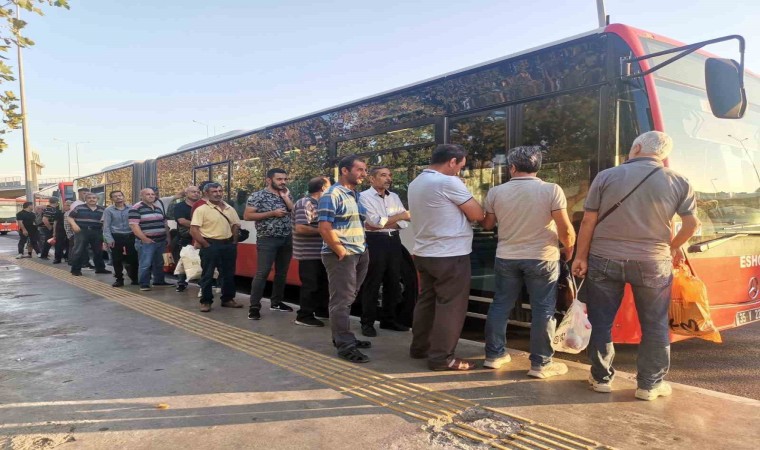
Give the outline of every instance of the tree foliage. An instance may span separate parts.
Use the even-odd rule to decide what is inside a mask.
[[[12,0],[0,7],[0,22],[6,25],[0,28],[0,84],[16,81],[14,70],[5,62],[9,59],[7,55],[17,46],[24,48],[34,45],[32,40],[22,35],[22,30],[28,23],[16,18],[16,7],[43,16],[43,7],[60,7],[69,9],[68,0]],[[18,103],[19,99],[13,90],[8,89],[0,90],[0,110],[2,114],[3,126],[0,126],[0,153],[7,147],[4,136],[12,130],[21,128],[21,111]]]

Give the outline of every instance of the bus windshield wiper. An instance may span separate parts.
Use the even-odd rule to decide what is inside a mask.
[[[760,233],[730,233],[732,234],[716,232],[716,234],[725,234],[727,235],[718,238],[712,239],[707,240],[702,242],[690,245],[687,250],[690,253],[701,253],[730,241],[738,237],[742,237],[747,236],[750,234],[760,234]]]

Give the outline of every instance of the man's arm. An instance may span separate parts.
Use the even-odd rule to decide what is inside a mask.
[[[590,244],[598,219],[598,211],[591,211],[587,210],[584,214],[577,240],[577,248],[575,258],[572,265],[572,273],[576,276],[582,278],[586,275],[588,268],[588,257],[590,249]]]
[[[184,227],[190,227],[191,225],[191,221],[185,218],[180,218],[176,220],[178,224]]]
[[[557,227],[558,237],[564,248],[563,250],[565,258],[565,260],[570,260],[572,257],[574,247],[576,239],[576,234],[568,215],[566,209],[561,209],[552,211],[551,215]]]
[[[333,228],[332,223],[327,221],[320,221],[318,226],[319,232],[325,242],[333,252],[337,255],[339,260],[341,260],[346,256],[347,252],[345,248],[340,241],[336,232]]]
[[[154,241],[146,236],[141,229],[138,223],[130,223],[129,226],[135,236],[142,242],[147,244],[149,243],[153,243]]]
[[[76,223],[75,219],[75,215],[76,215],[74,211],[71,211],[69,214],[68,221],[72,230],[74,233],[78,233],[82,230],[80,228]],[[71,215],[74,214],[74,216]]]
[[[475,221],[479,222],[484,220],[485,212],[477,200],[473,197],[464,203],[458,206],[460,210],[464,213],[467,219],[472,222]]]
[[[43,215],[42,221],[44,226],[49,230],[51,230],[53,227],[49,219],[46,215]]]
[[[670,245],[671,254],[673,258],[673,263],[678,264],[682,262],[684,257],[681,247],[692,237],[693,237],[697,230],[701,225],[701,223],[697,217],[693,214],[681,216],[682,222],[681,228],[673,238]]]
[[[17,224],[19,228],[20,232],[21,232],[26,236],[28,236],[28,232],[25,228],[22,220],[17,219]]]
[[[309,225],[301,224],[295,224],[295,233],[299,235],[312,236],[319,235],[321,234],[319,228],[316,228]]]
[[[190,233],[194,240],[196,244],[202,248],[206,248],[210,246],[210,245],[202,235],[200,231],[200,226],[196,225],[192,225],[190,228]]]
[[[110,212],[109,214],[109,209],[105,209],[103,216],[103,235],[107,244],[111,247],[113,247],[115,243],[115,240],[112,234],[111,226],[112,218]]]
[[[497,222],[497,219],[495,213],[491,213],[487,212],[484,218],[481,222],[480,220],[480,224],[484,229],[484,230],[488,231],[492,230],[495,226]]]

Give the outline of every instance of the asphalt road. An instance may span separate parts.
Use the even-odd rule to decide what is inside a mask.
[[[723,343],[719,344],[695,339],[674,343],[671,348],[671,367],[668,379],[675,382],[731,394],[760,400],[760,321],[745,326],[722,332]],[[635,373],[637,345],[617,345],[616,350],[615,367],[623,372]],[[508,347],[528,352],[529,334],[527,329],[515,328],[508,331]],[[468,319],[463,337],[468,339],[482,341],[482,321]],[[8,251],[15,247],[18,237],[14,233],[0,237],[0,251]],[[574,355],[558,353],[556,358],[588,363],[585,353]],[[248,292],[250,280],[242,278],[238,280],[238,291]],[[286,296],[293,299],[297,296],[297,289],[288,289]]]

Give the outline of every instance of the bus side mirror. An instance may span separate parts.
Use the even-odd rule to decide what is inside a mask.
[[[715,117],[726,119],[739,119],[743,117],[747,104],[746,92],[744,88],[740,66],[737,62],[731,59],[715,58],[708,58],[705,63],[705,78],[706,90],[711,110]]]

